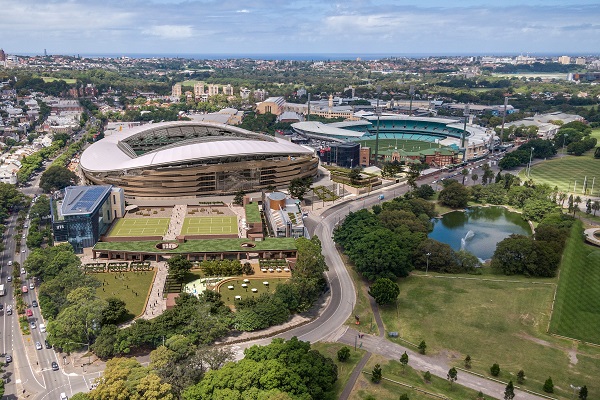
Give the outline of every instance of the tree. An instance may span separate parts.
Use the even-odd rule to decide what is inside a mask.
[[[374,383],[378,383],[381,381],[382,377],[382,370],[380,365],[376,363],[372,371],[371,381]]]
[[[47,169],[42,175],[40,179],[40,186],[45,192],[49,192],[62,189],[68,186],[74,185],[77,183],[78,179],[77,175],[73,172],[64,167],[56,165]]]
[[[338,350],[337,355],[338,361],[343,362],[347,361],[350,356],[350,350],[347,346],[343,346],[342,348]]]
[[[466,178],[469,174],[469,170],[465,168],[461,171],[462,178],[462,182],[463,186],[465,184],[465,180]]]
[[[497,377],[500,373],[500,368],[499,364],[495,363],[491,366],[490,371],[491,375],[495,377]]]
[[[479,175],[477,174],[472,174],[471,176],[471,180],[472,179],[474,183],[479,179]]]
[[[233,204],[240,205],[240,207],[243,203],[243,199],[245,195],[245,191],[241,190],[237,192],[236,193],[233,199]]]
[[[426,344],[424,340],[423,340],[419,343],[418,348],[420,353],[424,355],[426,352],[427,345]]]
[[[378,278],[370,288],[369,293],[376,301],[378,305],[385,305],[393,303],[397,298],[400,292],[399,286],[393,281],[387,278]]]
[[[463,208],[467,205],[469,198],[469,190],[463,185],[457,182],[456,183],[452,183],[443,188],[439,195],[439,200],[442,204],[452,208]]]
[[[522,369],[518,371],[517,376],[517,383],[519,384],[523,384],[525,380],[525,373]]]
[[[408,364],[409,358],[408,353],[407,355],[406,351],[401,355],[400,360],[400,362],[404,370],[407,364]]]
[[[291,196],[301,201],[303,200],[304,196],[308,191],[312,183],[312,179],[310,177],[306,178],[296,178],[291,181],[289,185],[288,190]]]
[[[511,379],[507,385],[504,392],[504,400],[513,400],[515,396],[514,390],[514,386],[512,380]]]
[[[126,304],[124,301],[117,298],[112,297],[107,299],[107,304],[106,308],[102,312],[102,325],[112,324],[116,324],[123,321],[128,315],[128,311],[125,306]]]
[[[424,374],[424,378],[426,382],[430,382],[431,380],[431,375],[430,371],[426,371]]]
[[[544,392],[549,393],[553,393],[554,389],[553,389],[554,387],[551,376],[545,382],[543,386],[543,388]]]
[[[430,199],[435,193],[435,191],[430,185],[424,184],[414,190],[414,194],[418,197],[424,199]]]
[[[448,371],[447,376],[447,378],[450,383],[451,387],[452,387],[453,381],[454,383],[457,379],[457,371],[455,367],[453,367]]]
[[[583,400],[587,400],[588,394],[588,390],[586,385],[582,386],[579,392],[579,396],[578,394],[579,399]]]
[[[399,399],[400,400],[410,400],[410,399],[407,393],[405,393],[401,395]]]
[[[177,255],[170,258],[167,262],[169,274],[176,280],[179,282],[183,282],[187,273],[192,269],[192,263],[188,259],[181,255]]]
[[[464,361],[464,365],[466,369],[470,369],[471,367],[471,359],[470,355],[467,355]]]
[[[351,183],[353,184],[357,184],[357,183],[360,179],[361,176],[359,168],[353,168],[348,174],[348,178],[349,178]]]

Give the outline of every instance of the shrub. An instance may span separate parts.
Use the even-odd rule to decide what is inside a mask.
[[[500,373],[500,368],[499,364],[495,363],[491,366],[490,371],[491,375],[495,377],[497,377]]]

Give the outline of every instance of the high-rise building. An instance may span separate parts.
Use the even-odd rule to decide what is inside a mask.
[[[264,101],[268,96],[268,92],[263,89],[258,89],[254,91],[253,96],[255,100],[256,101]]]
[[[570,64],[571,62],[571,58],[568,56],[561,56],[558,58],[558,62],[561,64]]]
[[[250,89],[243,87],[241,87],[240,90],[240,97],[244,100],[249,98],[251,92]]]
[[[219,85],[215,84],[208,84],[208,93],[209,97],[211,96],[218,95],[219,93]]]
[[[586,59],[583,57],[578,57],[577,59],[576,57],[576,62],[574,62],[578,65],[585,65],[586,63]]]
[[[0,47],[0,62],[2,62],[6,61],[6,55],[4,51]]]
[[[204,89],[205,83],[202,81],[198,82],[197,81],[194,85],[194,96],[196,100],[199,100],[205,92]]]
[[[176,83],[172,88],[172,97],[177,97],[177,98],[181,97],[182,93],[182,86],[180,83]]]
[[[234,94],[234,87],[229,84],[225,85],[227,86],[223,86],[223,94],[227,96],[233,96]]]

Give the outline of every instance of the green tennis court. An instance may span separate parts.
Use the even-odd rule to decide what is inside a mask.
[[[117,237],[155,236],[163,236],[167,231],[170,220],[169,218],[134,218],[130,219],[120,219],[110,232],[108,236]]]
[[[182,235],[192,235],[196,234],[201,235],[236,234],[238,233],[237,216],[219,216],[217,217],[188,217],[184,219],[184,221],[181,232]]]
[[[398,150],[402,149],[409,152],[418,151],[431,148],[437,148],[439,147],[437,143],[423,141],[404,139],[385,139],[380,136],[379,143],[379,151],[392,151],[397,148]],[[372,139],[366,140],[360,140],[359,143],[365,147],[370,147],[374,151],[376,140]]]

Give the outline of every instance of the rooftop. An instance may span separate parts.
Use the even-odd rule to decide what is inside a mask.
[[[297,249],[294,238],[267,238],[261,241],[250,241],[244,238],[233,239],[217,239],[195,240],[189,240],[183,243],[178,243],[178,247],[172,250],[158,249],[156,245],[162,242],[152,241],[112,242],[99,242],[94,246],[94,250],[127,251],[132,252],[155,253],[161,254],[166,253],[173,254],[234,252],[245,251],[251,252],[256,251],[272,251],[293,250]],[[241,247],[245,243],[251,243],[255,247]]]
[[[81,215],[88,214],[95,210],[111,189],[112,185],[106,185],[104,186],[69,186],[64,189],[65,194],[60,207],[61,214],[64,216],[69,215]]]

